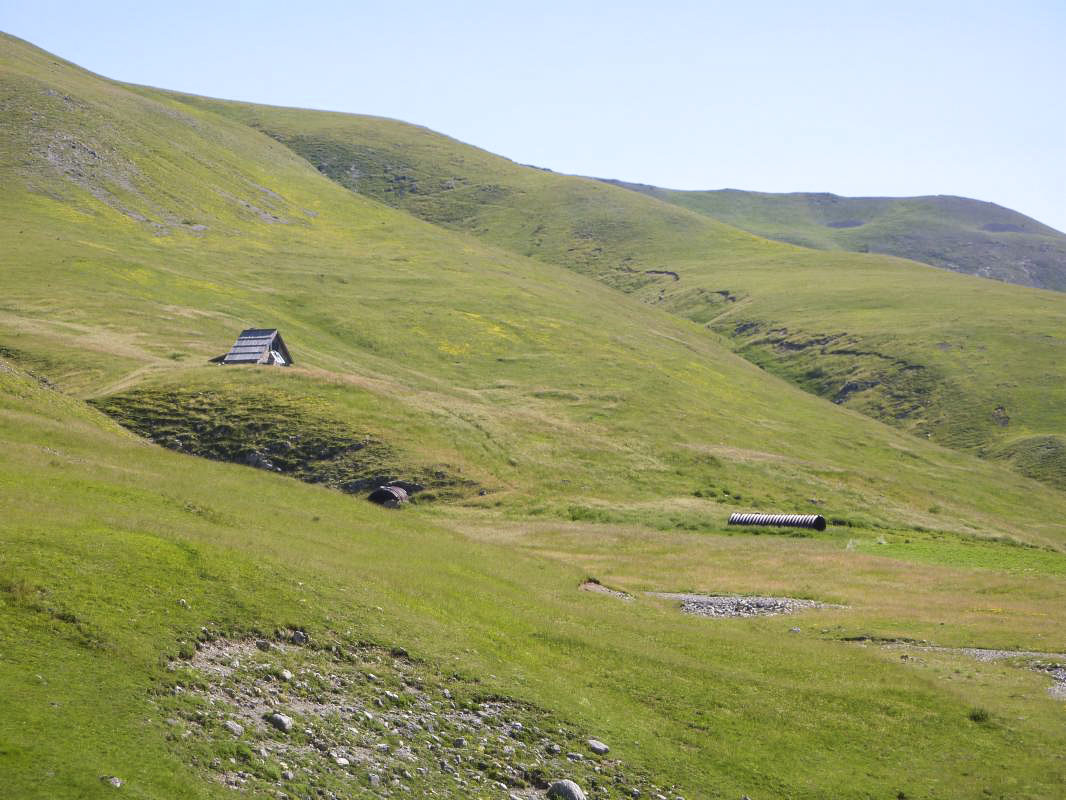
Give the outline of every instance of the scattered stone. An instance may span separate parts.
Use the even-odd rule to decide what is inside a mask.
[[[309,637],[304,631],[296,630],[291,634],[290,640],[297,645],[306,645],[309,641]]]
[[[790,633],[802,633],[801,628],[797,627],[791,627],[789,630]]]
[[[260,639],[255,642],[257,648],[262,651],[267,652],[271,650],[272,646],[270,642],[264,639]]]
[[[282,669],[280,673],[281,679],[287,682],[292,680],[293,676],[292,672],[287,669]]]
[[[596,739],[589,739],[587,743],[590,750],[599,755],[606,755],[609,751],[609,747],[604,743]]]
[[[577,783],[568,779],[553,782],[549,788],[546,796],[552,800],[586,800],[586,795]]]
[[[293,728],[293,720],[287,715],[275,712],[271,714],[267,717],[267,722],[280,731],[287,733]]]
[[[222,724],[227,730],[235,736],[240,737],[244,732],[244,728],[238,723],[232,720],[227,720]]]
[[[262,651],[255,638],[228,641],[222,634],[203,642],[189,664],[201,678],[184,684],[186,693],[207,702],[193,707],[178,700],[160,710],[160,717],[178,716],[185,738],[210,736],[211,726],[242,736],[258,755],[252,762],[277,765],[273,781],[232,758],[212,761],[218,782],[250,795],[289,800],[282,789],[294,785],[323,786],[310,800],[333,800],[368,793],[394,797],[488,796],[507,799],[509,792],[522,800],[542,799],[553,775],[590,788],[599,797],[607,784],[617,787],[609,796],[629,798],[630,787],[638,784],[651,799],[661,790],[641,776],[624,776],[621,762],[587,754],[601,741],[578,736],[572,730],[545,726],[533,708],[502,698],[483,699],[473,704],[448,698],[444,686],[458,677],[437,675],[386,648],[360,643],[322,649],[300,649],[290,645],[291,628],[276,631],[271,649]],[[292,736],[285,742],[261,736],[263,722]],[[283,650],[293,677],[286,682],[276,651]],[[300,728],[283,711],[299,711]],[[292,800],[306,800],[302,793],[290,793]],[[188,754],[194,764],[198,763],[195,749]],[[381,710],[367,711],[382,699]],[[226,720],[244,729],[239,735]]]
[[[680,601],[681,612],[708,617],[741,617],[770,616],[793,613],[802,610],[828,608],[843,608],[843,606],[796,598],[729,595],[723,596],[676,593],[648,592],[649,595]]]
[[[188,608],[189,606],[188,602],[183,598],[180,598],[178,601],[179,606],[183,608]]]
[[[121,788],[125,782],[123,780],[116,776],[101,776],[101,781],[110,785],[115,788]]]

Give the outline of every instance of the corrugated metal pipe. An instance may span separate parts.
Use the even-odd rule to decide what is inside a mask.
[[[758,525],[780,527],[795,527],[811,529],[822,531],[826,530],[826,519],[820,515],[798,515],[739,513],[732,513],[727,521],[729,525]]]

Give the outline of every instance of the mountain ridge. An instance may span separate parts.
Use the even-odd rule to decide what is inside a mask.
[[[902,257],[950,270],[1035,288],[1066,291],[1066,234],[1025,215],[995,203],[951,195],[899,197],[851,197],[815,192],[770,193],[731,189],[704,191],[683,191],[611,179],[600,179],[607,183],[636,191],[700,212],[762,236],[805,247],[879,253]]]

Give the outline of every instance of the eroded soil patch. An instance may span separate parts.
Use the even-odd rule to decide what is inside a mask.
[[[484,694],[473,680],[447,675],[398,651],[371,645],[316,647],[299,633],[285,633],[269,640],[211,638],[208,633],[190,661],[173,662],[160,701],[175,745],[185,759],[234,790],[278,798],[423,797],[543,798],[550,783],[564,778],[578,782],[589,798],[677,797],[677,788],[659,785],[602,750],[604,745],[541,710],[515,700]]]
[[[685,613],[709,617],[740,617],[773,616],[820,608],[844,608],[842,606],[804,599],[781,597],[726,595],[704,595],[679,593],[649,592],[648,595],[676,600],[680,602],[680,610]]]

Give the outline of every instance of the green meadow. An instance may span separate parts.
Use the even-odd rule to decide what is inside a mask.
[[[385,120],[225,103],[114,83],[6,35],[0,39],[0,238],[0,683],[6,718],[0,729],[1,794],[12,797],[235,797],[222,778],[238,769],[252,778],[238,795],[271,797],[404,796],[403,781],[444,797],[544,797],[536,769],[511,786],[477,778],[484,752],[465,753],[454,780],[428,757],[429,772],[375,784],[360,763],[341,784],[334,762],[290,781],[277,761],[289,742],[278,731],[220,739],[192,662],[209,638],[281,641],[280,630],[307,632],[310,661],[372,647],[410,657],[410,688],[470,704],[503,699],[537,725],[607,742],[633,782],[691,798],[1056,798],[1066,781],[1064,703],[1048,694],[1054,677],[1017,661],[987,663],[942,650],[903,660],[890,642],[1066,652],[1066,507],[1057,458],[1022,458],[1025,442],[1062,439],[1062,295],[964,277],[900,259],[793,248],[622,188],[523,167],[422,129]],[[645,592],[782,595],[839,605],[778,617],[707,619]],[[287,369],[211,365],[244,327],[280,328],[296,363]],[[406,508],[384,511],[343,486],[378,474],[427,484]],[[825,533],[727,528],[735,510],[825,514]],[[278,447],[284,474],[241,465],[247,454]],[[585,787],[590,798],[631,797],[607,780]],[[832,403],[836,382],[882,381]],[[293,700],[298,745],[313,714]],[[579,588],[591,577],[631,600]],[[839,334],[837,345],[788,346]]]

